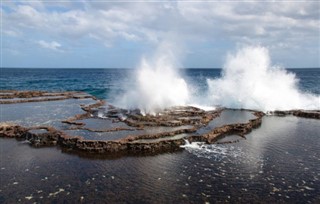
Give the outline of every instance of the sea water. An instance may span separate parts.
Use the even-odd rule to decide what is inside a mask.
[[[205,145],[200,143],[187,144],[178,152],[153,155],[102,155],[72,154],[57,148],[32,148],[22,141],[11,139],[0,138],[0,151],[1,155],[0,172],[0,203],[56,202],[54,203],[71,202],[103,203],[118,202],[135,203],[143,201],[149,203],[213,203],[217,202],[250,203],[268,202],[273,203],[279,202],[296,203],[320,203],[320,154],[319,150],[320,138],[319,120],[299,118],[291,116],[285,117],[265,116],[261,127],[254,130],[238,143]],[[130,77],[134,71],[130,69],[7,69],[1,68],[1,89],[61,91],[84,91],[94,95],[99,98],[112,101],[114,96],[126,93],[123,84],[133,83]],[[207,92],[207,78],[214,79],[220,77],[221,69],[186,69],[179,70],[186,81],[197,85],[199,95]],[[298,86],[302,91],[320,95],[320,69],[287,69],[300,79]]]
[[[62,69],[36,68],[1,68],[0,81],[0,89],[19,90],[33,90],[56,91],[84,91],[101,99],[113,100],[113,98],[118,94],[123,94],[128,86],[133,83],[131,77],[135,71],[135,69],[82,69]],[[194,94],[203,95],[208,87],[206,81],[208,79],[214,79],[220,77],[221,73],[221,69],[207,69],[195,68],[193,69],[181,69],[179,70],[187,81],[193,84],[196,90]],[[320,95],[320,68],[302,68],[298,69],[286,69],[290,72],[296,74],[297,78],[301,80],[298,83],[300,89],[305,92],[316,94]]]
[[[193,148],[186,144],[185,151],[155,155],[130,155],[94,156],[65,153],[56,148],[32,148],[23,142],[12,139],[0,138],[1,161],[0,168],[1,185],[0,190],[0,203],[33,202],[51,202],[62,203],[67,201],[72,202],[103,203],[118,202],[135,203],[143,201],[149,203],[181,203],[230,202],[237,203],[282,202],[293,203],[297,202],[306,203],[318,203],[320,192],[320,156],[319,149],[320,139],[319,135],[320,129],[319,120],[297,118],[292,116],[288,117],[267,116],[263,120],[262,126],[246,136],[247,139],[233,144],[213,145],[193,144]]]

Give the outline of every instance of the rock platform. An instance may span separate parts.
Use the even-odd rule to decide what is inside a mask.
[[[142,115],[139,110],[127,110],[118,108],[83,92],[51,92],[29,91],[6,91],[0,91],[0,106],[3,111],[0,123],[0,136],[25,140],[33,147],[39,147],[58,146],[66,150],[98,154],[109,154],[122,152],[129,153],[176,151],[188,140],[189,142],[222,143],[217,140],[229,135],[238,135],[244,138],[252,130],[259,127],[265,114],[259,111],[249,110],[219,109],[207,111],[191,106],[168,108],[155,115]],[[279,116],[291,115],[309,118],[320,119],[320,111],[314,111],[292,110],[290,111],[276,111],[271,114]],[[246,114],[247,120],[239,118],[227,119],[221,119],[227,112],[231,116],[236,114]],[[43,111],[50,109],[50,114],[42,118],[37,108]],[[214,123],[219,120],[223,121],[220,123]]]

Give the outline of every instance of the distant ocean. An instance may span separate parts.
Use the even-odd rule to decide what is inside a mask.
[[[125,87],[129,87],[132,82],[135,69],[59,69],[11,68],[1,68],[0,83],[0,89],[13,90],[33,90],[56,91],[83,91],[98,97],[96,98],[111,100],[117,95],[124,93]],[[316,94],[320,94],[320,68],[302,68],[300,69],[288,69],[289,72],[294,73],[299,80],[299,88],[304,92],[308,92]],[[204,91],[207,87],[206,79],[218,78],[221,74],[221,69],[202,69],[180,69],[181,74],[187,83],[191,83],[195,86],[200,87],[200,91]]]

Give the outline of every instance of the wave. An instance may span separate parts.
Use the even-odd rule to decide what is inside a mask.
[[[125,94],[118,102],[118,106],[128,109],[139,109],[144,114],[155,114],[166,107],[192,105],[198,107],[204,107],[209,110],[219,106],[231,108],[240,108],[260,110],[265,112],[278,110],[304,109],[309,110],[320,109],[320,99],[319,95],[315,95],[301,91],[298,87],[299,81],[295,74],[289,72],[281,67],[271,65],[268,48],[260,46],[248,46],[238,50],[233,54],[229,54],[223,67],[221,77],[214,79],[207,79],[208,90],[203,96],[197,97],[193,90],[197,90],[193,83],[187,83],[179,73],[176,64],[175,49],[173,44],[166,43],[162,43],[152,58],[143,58],[134,76],[134,85],[128,88]]]
[[[209,89],[208,92],[208,99],[214,104],[232,108],[238,108],[255,109],[265,111],[299,109],[319,109],[320,103],[320,97],[318,96],[307,93],[303,93],[298,87],[298,83],[299,81],[294,74],[287,71],[283,68],[278,66],[271,66],[270,62],[269,51],[265,47],[257,46],[249,46],[238,50],[235,54],[228,55],[227,60],[223,68],[221,78],[215,79],[208,79],[207,81]]]
[[[175,64],[175,56],[173,50],[172,44],[166,43],[161,44],[156,53],[153,57],[149,59],[143,58],[135,74],[134,86],[129,88],[120,101],[120,105],[128,109],[133,109],[138,108],[144,114],[148,113],[151,114],[155,114],[164,108],[181,105],[186,105],[190,97],[189,89],[186,82],[179,74]]]

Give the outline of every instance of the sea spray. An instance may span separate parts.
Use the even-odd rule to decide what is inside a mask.
[[[173,106],[190,105],[209,110],[214,109],[214,106],[221,106],[231,108],[239,108],[254,109],[264,111],[300,109],[312,110],[313,109],[320,109],[320,96],[309,93],[305,93],[298,89],[298,85],[299,81],[294,74],[287,71],[281,67],[272,65],[270,60],[268,48],[258,46],[250,46],[242,48],[233,54],[229,54],[223,67],[221,77],[214,79],[207,79],[208,90],[206,94],[199,96],[193,92],[198,88],[193,84],[187,83],[180,75],[177,69],[177,51],[173,44],[167,43],[161,43],[153,57],[143,57],[133,77],[133,84],[126,88],[126,92],[116,104],[122,108],[131,109],[139,109],[144,114],[155,114],[161,110]]]
[[[140,109],[141,113],[146,114],[155,114],[161,110],[168,107],[183,105],[186,105],[189,99],[189,95],[188,86],[184,79],[178,74],[175,50],[172,44],[166,42],[161,44],[153,57],[149,58],[143,58],[135,74],[134,84],[125,94],[120,101],[120,105],[128,109]]]
[[[268,50],[264,47],[258,46],[250,46],[241,49],[236,53],[232,55],[228,55],[227,60],[223,68],[221,78],[215,79],[208,79],[207,81],[209,89],[208,92],[208,98],[211,103],[231,108],[238,108],[255,109],[265,111],[299,109],[320,109],[320,97],[310,94],[301,92],[298,88],[298,80],[294,74],[288,72],[283,68],[275,66],[271,66]]]

